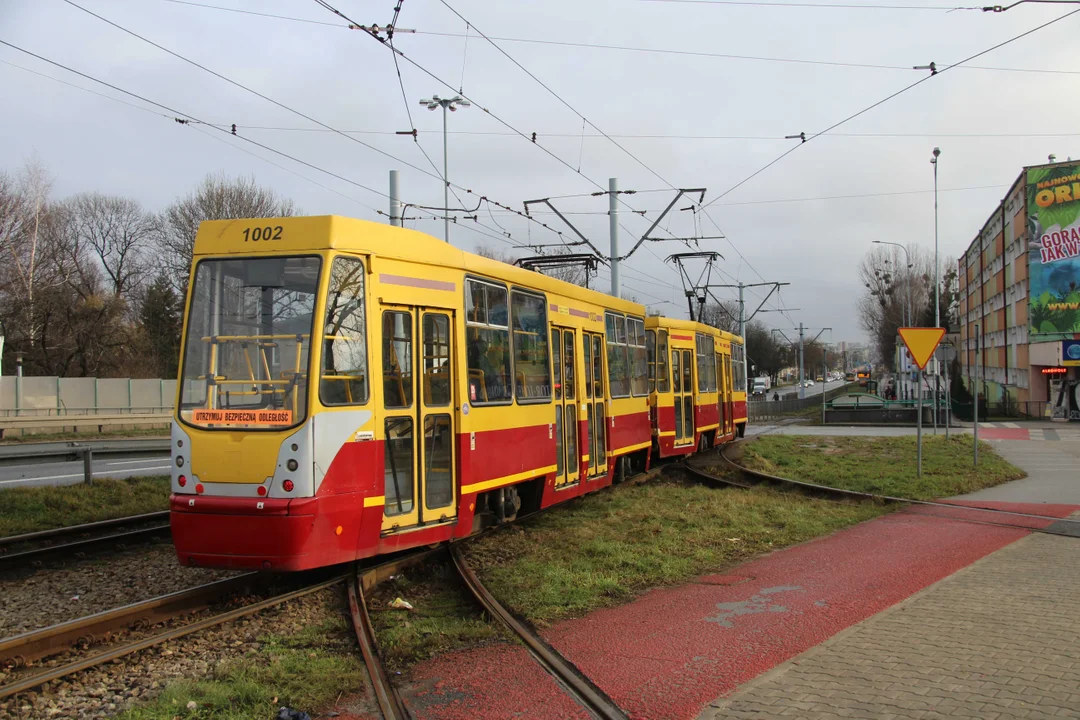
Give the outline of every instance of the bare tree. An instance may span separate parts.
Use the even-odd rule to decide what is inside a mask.
[[[154,236],[155,222],[153,216],[145,212],[136,200],[114,196],[105,196],[98,193],[83,193],[62,204],[70,214],[68,231],[74,234],[70,241],[80,250],[92,254],[107,277],[110,291],[115,295],[130,293],[141,280],[145,263],[144,252]]]
[[[739,310],[737,301],[728,301],[706,303],[701,310],[699,321],[703,323],[735,334],[739,334]]]
[[[273,190],[258,186],[253,177],[231,179],[223,175],[208,175],[192,193],[169,206],[159,217],[160,242],[165,253],[164,264],[174,279],[181,294],[186,293],[188,276],[190,272],[195,238],[200,223],[207,220],[270,217],[287,217],[296,214],[298,210],[292,200],[280,197]]]
[[[891,367],[894,359],[897,330],[905,323],[905,317],[918,319],[924,314],[928,297],[931,293],[933,259],[917,246],[910,248],[911,267],[906,266],[906,256],[887,247],[876,246],[867,252],[859,266],[859,278],[866,290],[857,304],[862,327],[870,336],[876,360]]]
[[[0,290],[8,309],[6,334],[11,337],[15,346],[20,342],[31,348],[39,338],[40,334],[39,318],[36,310],[38,297],[45,288],[56,285],[56,279],[42,270],[40,248],[43,224],[49,210],[47,202],[52,180],[39,160],[33,158],[28,160],[14,181],[5,174],[0,180],[0,241],[6,262],[0,263]]]

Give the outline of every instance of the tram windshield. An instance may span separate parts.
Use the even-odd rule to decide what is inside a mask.
[[[317,257],[274,257],[199,261],[190,297],[187,334],[183,357],[180,418],[195,426],[225,429],[281,429],[301,423],[306,414],[310,349],[321,260]]]

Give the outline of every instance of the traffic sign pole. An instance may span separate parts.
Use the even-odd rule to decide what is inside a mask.
[[[917,414],[917,476],[921,478],[922,472],[922,396],[923,370],[920,366],[918,376],[918,382],[917,391],[918,395]]]
[[[922,425],[923,393],[923,375],[924,369],[928,362],[934,355],[945,332],[945,328],[899,328],[898,332],[918,368],[918,377],[916,391],[918,395],[917,410],[917,474],[920,478],[922,474]],[[937,399],[935,390],[935,410],[934,425],[936,434],[937,419],[936,415]]]

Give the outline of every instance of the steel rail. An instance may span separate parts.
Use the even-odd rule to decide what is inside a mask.
[[[205,608],[215,599],[250,585],[258,573],[246,573],[241,575],[174,592],[25,633],[0,639],[0,665],[22,666],[26,663],[60,653],[81,642],[91,642],[111,632],[129,628],[139,623],[153,624],[186,613]]]
[[[371,623],[363,593],[363,581],[359,574],[348,582],[348,599],[352,623],[380,710],[385,720],[407,720],[411,717],[397,688],[392,684],[383,664],[374,629]]]
[[[169,511],[166,510],[116,518],[82,524],[62,527],[17,535],[0,537],[0,547],[27,542],[36,542],[83,534],[122,525],[128,525],[159,520],[167,520],[169,516]]]
[[[783,477],[748,468],[736,462],[727,456],[726,452],[738,443],[719,448],[719,457],[738,471],[747,476],[771,483],[793,488],[807,494],[815,493],[833,499],[837,499],[882,502],[886,504],[898,504],[957,510],[963,510],[994,513],[1055,523],[1061,522],[1080,523],[1080,519],[1062,518],[982,506],[965,505],[938,501],[929,501],[863,492],[827,486]],[[1019,529],[1046,534],[1072,538],[1079,537],[1074,533],[1062,532],[1046,528],[1039,528],[1026,525],[958,517],[953,517],[957,521],[990,526]],[[710,481],[726,483],[724,479],[695,467],[691,472]]]
[[[43,684],[172,640],[243,617],[291,600],[308,595],[346,580],[348,575],[341,575],[301,589],[281,594],[246,606],[222,613],[179,627],[170,629],[146,638],[115,647],[98,654],[85,658],[0,686],[0,699],[35,688]]]
[[[603,720],[628,720],[627,716],[610,697],[594,684],[571,663],[541,638],[530,628],[511,614],[490,592],[468,566],[460,550],[460,543],[451,543],[450,553],[457,571],[471,592],[491,616],[499,621],[523,641],[528,651],[539,664],[556,679],[567,692],[586,709]]]
[[[139,542],[158,537],[170,536],[170,525],[158,525],[153,527],[112,534],[55,545],[50,545],[20,552],[0,555],[0,572],[19,566],[23,566],[53,555],[81,553],[99,547],[121,545],[134,541]]]

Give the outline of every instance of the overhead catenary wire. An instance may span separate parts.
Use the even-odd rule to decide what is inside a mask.
[[[783,153],[715,197],[702,207],[708,207],[775,165],[799,148],[814,140],[851,121],[934,78],[939,76],[968,62],[1021,39],[1074,15],[1080,12],[1080,8],[1069,12],[967,57],[955,63],[937,69],[916,81],[857,111],[834,123],[823,130],[806,136],[800,143],[794,145]]]
[[[293,108],[182,55],[82,6],[71,0],[62,0],[67,4],[80,10],[115,28],[176,58],[262,99],[282,109],[294,114],[327,130],[368,148],[381,155],[434,179],[442,181],[441,177],[372,145],[349,135],[299,110]],[[528,219],[553,232],[558,232],[544,223],[530,218],[523,213],[517,212],[520,216]],[[507,210],[514,211],[512,207],[487,198],[492,203]],[[470,189],[451,184],[464,192],[481,196]]]
[[[546,154],[598,189],[605,190],[604,186],[540,143],[535,142],[530,136],[508,122],[479,101],[465,93],[458,93],[464,98],[505,127],[540,149]],[[391,47],[375,32],[357,23],[335,7],[326,0],[314,0],[315,3],[349,23],[366,30],[365,34],[372,38],[391,51],[397,54],[417,69],[453,92],[453,85],[407,55],[399,49]],[[585,242],[593,253],[602,258],[606,258],[603,252],[587,240]],[[620,198],[618,201],[632,211],[635,210]],[[479,30],[473,25],[473,31],[480,35]],[[540,223],[549,229],[555,231],[545,224]]]
[[[806,58],[774,57],[650,47],[642,47],[538,38],[529,38],[498,36],[490,36],[494,41],[625,52],[647,53],[694,57],[764,62],[872,69],[911,72],[911,66],[867,62],[835,61]],[[346,30],[365,30],[364,26],[354,24],[350,21],[346,24],[306,19],[181,0],[163,0],[166,2],[293,22],[309,23]],[[1080,74],[1080,70],[1041,68],[1014,68],[965,65],[963,69],[1002,72],[1065,74]],[[464,33],[417,30],[408,30],[410,34],[452,38],[469,38],[469,29]]]
[[[348,184],[388,199],[389,195],[384,192],[250,138],[233,134],[227,129],[204,122],[196,116],[95,77],[79,70],[4,40],[0,38],[0,44],[58,68],[167,112],[162,118],[196,129],[201,126],[214,130],[227,137],[231,137]],[[302,175],[297,176],[369,208],[374,209],[364,203],[325,186]],[[480,234],[488,236],[467,224],[462,226]],[[493,239],[506,243],[506,240],[496,235],[489,235]],[[273,162],[269,163],[287,171],[289,170]],[[270,162],[265,158],[258,158],[266,162]],[[381,210],[374,210],[381,215]],[[239,150],[244,150],[234,145]]]

